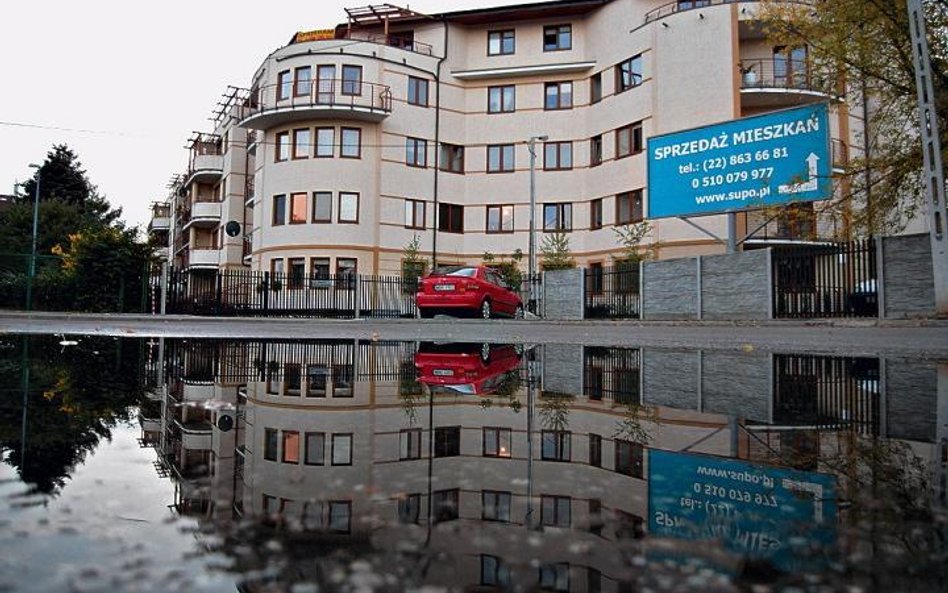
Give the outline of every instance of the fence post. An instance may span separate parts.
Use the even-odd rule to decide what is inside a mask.
[[[696,320],[703,320],[703,280],[702,273],[703,275],[702,256],[698,255],[696,258]]]
[[[880,236],[870,239],[874,241],[875,255],[875,275],[878,312],[878,318],[882,319],[886,318],[885,286],[884,243],[884,237]]]
[[[767,319],[775,319],[775,298],[776,292],[775,287],[774,268],[773,264],[774,252],[773,248],[767,248],[766,268],[766,272],[768,280],[767,283],[768,289],[767,293],[768,299],[768,306]]]
[[[269,300],[270,284],[269,271],[264,271],[263,278],[263,309],[264,313],[268,312],[269,308]]]
[[[354,319],[359,321],[360,317],[360,311],[361,289],[362,284],[361,280],[362,276],[361,274],[355,274],[354,297]]]
[[[639,268],[639,319],[641,320],[645,318],[644,314],[645,308],[645,295],[644,291],[645,279],[645,260],[641,260],[638,262]]]
[[[151,280],[149,272],[149,266],[148,262],[143,262],[142,267],[141,296],[140,309],[143,314],[148,312],[148,306]]]
[[[167,261],[162,261],[160,292],[161,295],[160,310],[161,315],[165,315],[167,310],[167,290],[169,283],[169,266]]]
[[[215,280],[216,284],[215,289],[215,315],[220,316],[222,308],[222,298],[223,270],[217,270],[215,273]]]

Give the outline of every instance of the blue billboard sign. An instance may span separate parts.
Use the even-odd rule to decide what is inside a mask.
[[[783,204],[791,202],[827,199],[831,193],[831,160],[828,104],[821,103],[654,137],[648,139],[648,217],[653,218],[703,215]]]
[[[649,533],[654,536],[694,540],[720,540],[730,550],[750,558],[765,559],[786,570],[796,570],[813,564],[814,558],[826,558],[822,553],[835,542],[837,506],[835,477],[825,474],[773,467],[737,460],[689,453],[649,450]]]

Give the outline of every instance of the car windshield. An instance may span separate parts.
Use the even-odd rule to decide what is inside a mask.
[[[472,267],[464,267],[466,268],[461,268],[445,271],[445,275],[451,276],[468,277],[473,277],[477,274],[477,269]]]

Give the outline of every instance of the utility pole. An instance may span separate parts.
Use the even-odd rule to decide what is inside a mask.
[[[544,142],[548,140],[548,135],[542,135],[540,136],[532,136],[527,142],[528,148],[530,155],[530,177],[529,182],[530,198],[528,256],[528,279],[530,294],[529,308],[531,313],[536,313],[535,308],[536,298],[534,292],[534,276],[536,272],[535,218],[536,204],[535,176],[536,162],[536,141]]]
[[[945,235],[945,226],[948,215],[945,202],[945,183],[931,70],[925,18],[921,0],[907,0],[908,13],[916,78],[921,139],[924,158],[923,183],[925,187],[928,207],[936,315],[948,315],[948,239]]]
[[[32,311],[32,292],[36,268],[37,241],[38,235],[38,221],[40,194],[41,170],[41,166],[36,164],[30,164],[29,167],[37,169],[34,201],[32,235],[32,246],[29,267],[26,297],[26,307],[27,311]]]

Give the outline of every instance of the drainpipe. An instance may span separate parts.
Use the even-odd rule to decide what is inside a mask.
[[[435,108],[434,169],[433,190],[433,212],[431,218],[433,222],[432,254],[431,258],[433,271],[437,263],[438,215],[440,159],[440,103],[441,93],[440,82],[442,65],[448,54],[448,27],[446,19],[442,16],[443,30],[443,56],[438,59],[435,76],[435,87],[436,91]]]

